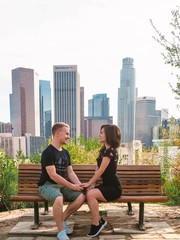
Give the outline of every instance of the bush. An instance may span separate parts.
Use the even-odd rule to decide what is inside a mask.
[[[5,156],[5,152],[1,150],[0,153],[0,198],[1,196],[0,205],[0,210],[8,210],[10,207],[10,195],[18,193],[17,192],[18,173],[18,172],[16,161],[6,155]]]
[[[171,166],[167,175],[166,176],[164,183],[164,190],[165,194],[168,196],[169,202],[167,202],[171,205],[180,205],[180,153],[177,157],[177,161],[174,162]]]
[[[88,140],[84,140],[83,136],[80,136],[77,140],[76,144],[75,142],[72,138],[69,144],[64,146],[70,153],[72,161],[72,164],[96,164],[96,158],[98,157],[99,151],[99,150],[101,146],[98,140],[96,139],[94,140],[90,138]]]
[[[172,159],[168,157],[168,146],[172,143],[168,143],[167,141],[164,141],[162,145],[163,149],[163,153],[162,156],[158,154],[158,150],[154,147],[151,148],[147,150],[143,148],[142,157],[143,158],[138,158],[136,162],[136,164],[158,164],[161,166],[162,184],[162,188],[163,194],[165,194],[168,198],[168,204],[173,205],[180,205],[180,154],[177,155],[176,158]]]

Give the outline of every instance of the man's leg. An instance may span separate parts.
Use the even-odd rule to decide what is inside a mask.
[[[58,230],[59,233],[61,231],[64,230],[63,223],[63,198],[64,197],[60,196],[56,198],[53,205],[53,214]]]
[[[63,221],[63,197],[62,193],[61,193],[58,185],[57,184],[45,183],[44,185],[39,187],[39,195],[41,196],[48,201],[52,202],[53,204],[53,214],[56,224],[57,224],[58,232],[62,232],[60,231],[64,230]]]
[[[85,201],[85,196],[83,193],[79,195],[73,202],[68,205],[63,214],[63,220],[66,220],[69,216],[80,208]]]

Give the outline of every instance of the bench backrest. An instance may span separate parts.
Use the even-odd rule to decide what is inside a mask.
[[[122,184],[123,190],[123,195],[141,195],[145,196],[154,195],[161,195],[161,174],[159,165],[118,165],[117,172]],[[37,182],[39,181],[39,177],[41,172],[41,164],[19,164],[18,190],[18,195],[37,195]],[[73,169],[79,178],[81,182],[86,182],[93,176],[95,169],[96,165],[73,165]]]

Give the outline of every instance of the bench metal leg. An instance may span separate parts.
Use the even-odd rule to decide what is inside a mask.
[[[144,222],[144,204],[145,203],[141,202],[139,204],[139,221],[138,226],[141,231],[145,231]]]
[[[34,225],[30,228],[33,230],[37,229],[41,223],[41,221],[39,219],[39,209],[38,202],[34,202]]]
[[[40,214],[44,215],[47,215],[49,211],[48,205],[48,201],[45,201],[44,204],[44,212]]]
[[[134,214],[132,209],[132,205],[131,202],[127,202],[128,206],[128,215],[133,215]]]

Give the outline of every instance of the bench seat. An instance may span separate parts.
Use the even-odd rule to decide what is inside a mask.
[[[146,203],[150,202],[152,203],[163,202],[167,202],[167,197],[165,196],[121,196],[120,198],[112,202],[118,202],[123,203],[132,202],[137,203],[142,202]],[[32,196],[26,195],[12,195],[11,197],[11,201],[18,202],[18,201],[29,202],[43,202],[45,201],[41,196],[37,195]]]

